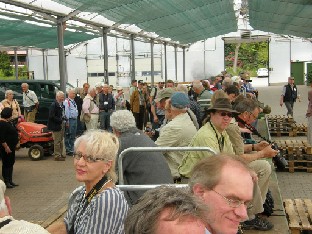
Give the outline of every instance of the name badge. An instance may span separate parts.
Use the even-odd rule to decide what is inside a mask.
[[[108,105],[108,102],[104,102],[104,105]]]

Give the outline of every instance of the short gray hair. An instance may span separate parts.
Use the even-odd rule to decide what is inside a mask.
[[[57,91],[56,93],[56,97],[63,96],[64,96],[64,92],[62,91]]]
[[[86,131],[83,135],[76,139],[74,146],[74,150],[76,151],[80,144],[84,142],[86,147],[85,150],[87,153],[95,158],[101,158],[108,161],[112,161],[112,167],[107,171],[108,176],[113,182],[117,182],[117,176],[115,170],[115,166],[117,153],[119,148],[119,143],[118,139],[114,134],[101,130],[92,130]]]
[[[92,87],[89,87],[88,92],[88,94],[92,92],[92,91],[96,92],[96,88]]]
[[[182,92],[186,94],[188,94],[188,90],[186,86],[182,84],[178,84],[176,88],[177,93],[178,92]]]
[[[136,124],[135,119],[132,113],[133,112],[131,112],[127,110],[120,110],[113,112],[113,113],[110,118],[110,123],[111,127],[115,129],[119,132],[125,132],[131,129],[132,128],[136,127]]]
[[[259,108],[259,104],[258,101],[253,99],[244,97],[243,99],[238,102],[234,106],[234,110],[238,111],[240,113],[248,112],[252,112],[256,109]]]
[[[26,86],[28,88],[29,87],[28,83],[23,83],[22,82],[21,87]]]
[[[203,87],[203,85],[201,81],[199,80],[194,80],[192,84],[193,86],[193,88],[199,88]]]
[[[5,97],[6,99],[9,94],[14,94],[13,90],[6,90],[5,93]]]
[[[155,233],[162,210],[163,211],[166,209],[170,209],[170,213],[166,219],[171,221],[190,216],[200,220],[205,224],[207,223],[206,219],[206,215],[208,208],[205,204],[196,197],[191,194],[188,189],[178,188],[167,186],[161,186],[145,192],[143,196],[138,200],[137,204],[132,207],[128,213],[125,223],[125,234],[150,234]]]

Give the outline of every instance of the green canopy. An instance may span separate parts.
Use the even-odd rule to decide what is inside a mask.
[[[57,31],[57,27],[47,27],[41,26],[34,24],[26,23],[20,20],[10,20],[0,19],[0,46],[28,47],[43,48],[43,49],[52,48],[58,48]],[[94,35],[83,32],[74,32],[65,30],[64,35],[64,45],[74,44],[79,42],[89,40],[99,36],[98,35]]]
[[[119,24],[134,24],[144,30],[150,32],[154,32],[160,36],[166,38],[170,38],[183,44],[192,43],[204,39],[232,32],[237,31],[237,22],[234,11],[233,4],[233,0],[114,0],[55,0],[59,3],[80,11],[95,12]]]
[[[250,25],[255,29],[273,33],[278,34],[291,35],[308,38],[312,38],[312,0],[249,0],[249,15]]]

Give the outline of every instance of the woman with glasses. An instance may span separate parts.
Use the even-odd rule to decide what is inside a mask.
[[[12,117],[12,122],[17,125],[18,119],[21,115],[21,112],[20,107],[16,99],[14,99],[14,94],[12,90],[6,90],[5,95],[5,99],[1,102],[3,106],[4,107],[8,107],[12,109],[13,110]]]
[[[115,234],[124,233],[124,221],[128,210],[128,206],[123,194],[119,189],[114,186],[117,178],[115,171],[115,166],[116,156],[119,146],[118,138],[113,134],[100,130],[92,130],[86,132],[75,141],[73,154],[76,179],[85,184],[73,191],[69,199],[68,211],[62,223],[55,224],[47,229],[51,233],[104,233]]]

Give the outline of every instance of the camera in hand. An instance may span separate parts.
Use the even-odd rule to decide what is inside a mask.
[[[280,153],[280,152],[274,157],[272,158],[273,162],[278,170],[283,171],[286,167],[287,165],[288,167],[288,163],[287,161]],[[278,148],[276,144],[277,143],[274,143],[271,145],[272,149],[277,150],[278,150]]]

